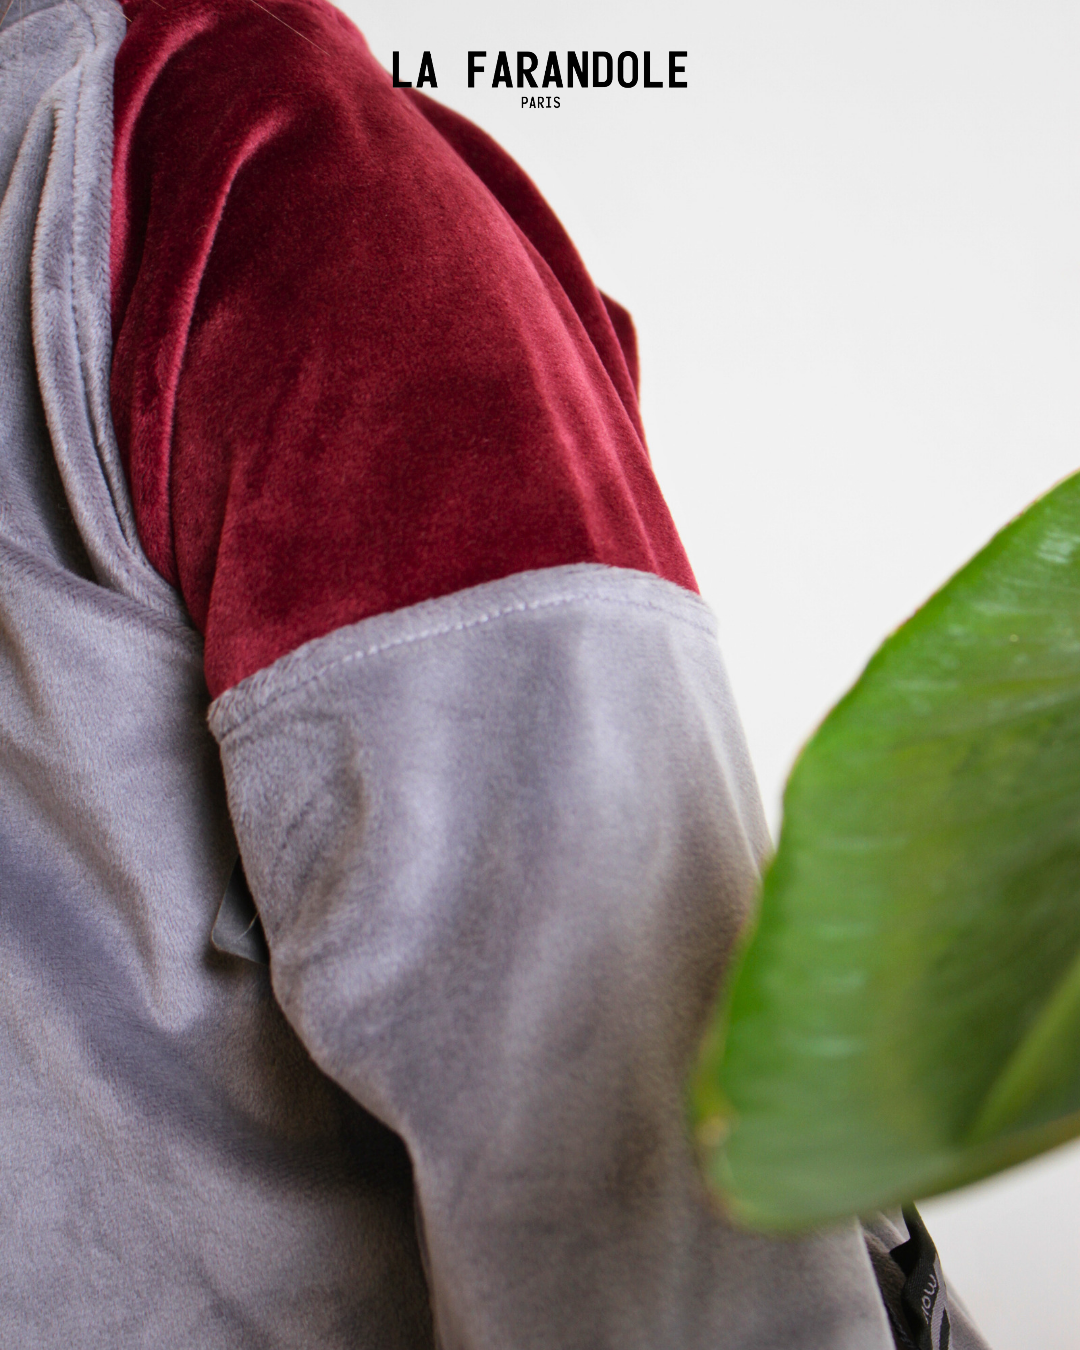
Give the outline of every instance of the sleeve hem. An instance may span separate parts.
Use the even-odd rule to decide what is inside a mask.
[[[369,661],[400,647],[479,629],[489,624],[521,618],[562,606],[600,604],[659,611],[715,638],[717,625],[710,609],[697,595],[659,576],[590,562],[523,573],[357,622],[302,645],[223,693],[212,703],[209,714],[211,731],[220,742],[252,717],[283,697],[341,667],[361,661]]]

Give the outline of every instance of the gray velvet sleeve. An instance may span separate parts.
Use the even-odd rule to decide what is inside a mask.
[[[696,597],[652,576],[588,565],[521,575],[357,624],[309,644],[225,694],[212,708],[239,845],[270,944],[273,987],[287,1015],[320,1067],[405,1139],[411,1156],[440,1344],[446,1350],[722,1347],[742,1350],[886,1350],[893,1343],[865,1247],[856,1225],[797,1241],[770,1241],[731,1229],[703,1198],[683,1132],[680,1084],[753,890],[767,835],[708,609]]]

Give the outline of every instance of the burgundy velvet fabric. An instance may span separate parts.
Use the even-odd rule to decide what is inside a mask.
[[[693,589],[693,576],[649,465],[636,399],[636,357],[629,315],[600,295],[559,223],[528,178],[487,136],[457,115],[412,91],[396,90],[349,20],[322,0],[128,0],[130,28],[117,56],[112,255],[114,350],[111,406],[143,543],[154,566],[179,589],[205,642],[206,678],[213,696],[304,642],[351,622],[520,571],[589,560],[651,572]]]

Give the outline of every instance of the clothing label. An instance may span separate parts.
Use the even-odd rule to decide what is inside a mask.
[[[905,1206],[903,1215],[909,1234],[908,1241],[892,1249],[890,1255],[906,1276],[901,1295],[901,1310],[906,1325],[899,1327],[894,1313],[893,1328],[901,1345],[916,1350],[949,1350],[950,1334],[946,1289],[936,1248],[915,1207]]]

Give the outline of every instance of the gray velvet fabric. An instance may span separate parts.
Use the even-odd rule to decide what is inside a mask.
[[[232,816],[271,948],[273,985],[287,1015],[323,1070],[405,1139],[413,1160],[440,1344],[447,1350],[697,1347],[768,1350],[883,1350],[893,1343],[858,1226],[797,1241],[767,1241],[727,1227],[703,1198],[683,1134],[680,1082],[752,893],[767,835],[707,608],[695,597],[653,576],[584,565],[526,574],[367,621],[310,644],[226,694],[213,705],[210,723],[222,746]]]
[[[207,729],[201,646],[176,597],[146,563],[133,532],[108,415],[108,241],[113,57],[126,23],[111,0],[74,0],[33,8],[16,0],[0,34],[0,1346],[49,1350],[113,1346],[165,1350],[324,1347],[419,1350],[432,1344],[428,1303],[415,1231],[410,1167],[401,1143],[319,1073],[279,1012],[264,970],[212,951],[209,934],[236,857],[216,746]]]
[[[265,968],[214,950],[210,935],[237,855],[217,750],[207,728],[200,639],[138,545],[109,417],[108,241],[113,59],[126,25],[114,0],[14,0],[0,33],[0,1346],[428,1350],[436,1344],[415,1214],[421,1216],[443,1348],[570,1347],[882,1350],[889,1333],[855,1226],[799,1243],[771,1243],[732,1231],[704,1203],[681,1136],[678,1079],[752,888],[765,833],[706,609],[691,597],[655,579],[585,568],[516,579],[357,626],[303,649],[221,699],[214,711],[248,871],[271,938],[275,999]],[[246,950],[235,893],[222,912],[221,944]]]
[[[29,10],[15,0],[0,32],[0,167],[3,196],[0,214],[0,413],[5,441],[0,467],[0,523],[34,552],[179,621],[183,613],[177,595],[149,565],[139,545],[109,413],[111,334],[109,311],[109,252],[113,58],[126,27],[120,7],[109,0],[67,0]]]

